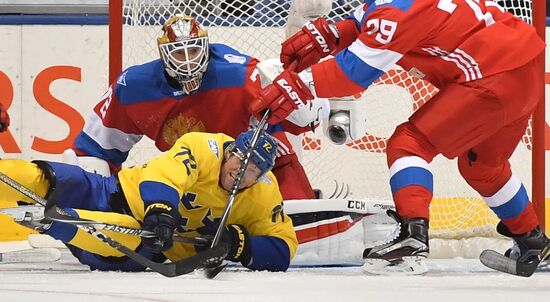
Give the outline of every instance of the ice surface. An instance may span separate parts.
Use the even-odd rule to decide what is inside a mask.
[[[331,268],[293,268],[285,273],[252,272],[236,267],[224,271],[213,280],[208,280],[199,272],[174,278],[167,278],[152,272],[138,273],[104,272],[91,272],[66,253],[60,262],[35,264],[0,264],[0,301],[35,301],[62,302],[153,301],[157,302],[172,301],[230,302],[235,301],[326,301],[337,302],[360,301],[416,301],[429,302],[433,301],[450,302],[496,301],[500,302],[546,301],[550,296],[550,272],[537,272],[530,278],[523,278],[492,271],[482,266],[478,260],[455,259],[451,260],[428,260],[429,272],[423,276],[372,276],[364,274],[359,267]]]

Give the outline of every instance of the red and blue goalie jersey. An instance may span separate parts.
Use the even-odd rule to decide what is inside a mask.
[[[320,63],[312,67],[317,96],[321,97],[350,95],[364,90],[377,78],[397,64],[413,74],[430,82],[440,88],[451,82],[468,82],[522,66],[531,61],[544,50],[545,45],[531,26],[506,11],[495,1],[472,0],[368,0],[346,20],[338,23],[340,34],[339,52],[334,58]]]
[[[144,135],[155,141],[157,148],[162,151],[168,150],[180,136],[189,132],[220,132],[236,137],[239,133],[248,129],[251,115],[248,110],[248,103],[255,99],[261,86],[256,67],[257,60],[222,44],[210,44],[210,61],[207,70],[204,74],[199,91],[191,95],[184,95],[178,83],[165,76],[163,63],[160,59],[141,65],[132,66],[125,70],[103,96],[101,101],[94,107],[94,114],[87,120],[83,130],[75,140],[73,147],[78,155],[89,155],[107,160],[113,168],[117,169],[127,158],[129,151]]]

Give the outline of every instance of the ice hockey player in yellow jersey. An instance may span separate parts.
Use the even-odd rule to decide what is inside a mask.
[[[188,237],[214,235],[218,226],[231,189],[237,177],[242,158],[251,142],[253,131],[242,132],[236,139],[223,134],[199,133],[189,133],[181,137],[170,150],[143,165],[122,169],[116,176],[106,177],[84,171],[79,167],[61,163],[41,161],[30,162],[11,159],[0,160],[0,171],[54,203],[76,217],[152,231],[156,234],[155,238],[143,238],[109,231],[108,235],[154,261],[163,262],[167,258],[174,261],[188,257],[207,247],[172,241],[173,233]],[[242,179],[240,187],[221,239],[231,247],[226,260],[238,262],[250,269],[258,270],[285,271],[297,248],[297,242],[291,219],[283,213],[282,198],[275,178],[271,172],[276,154],[276,143],[269,135],[261,135]],[[78,259],[92,269],[105,270],[138,271],[146,269],[73,225],[59,222],[47,223],[36,224],[38,230],[64,242]],[[18,192],[4,184],[0,184],[0,193],[6,200],[29,201]]]

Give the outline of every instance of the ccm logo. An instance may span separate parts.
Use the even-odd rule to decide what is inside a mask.
[[[366,206],[365,202],[362,201],[348,200],[348,205],[346,206],[350,209],[366,210]]]
[[[312,33],[315,38],[315,39],[321,47],[323,52],[326,53],[330,53],[330,52],[329,48],[325,39],[320,33],[316,27],[311,23],[308,22],[306,25],[306,28]]]
[[[294,103],[298,106],[296,107],[300,108],[305,105],[304,104],[304,103],[300,98],[297,92],[293,91],[292,87],[291,87],[285,79],[280,79],[276,81],[287,93],[292,100],[294,100]]]

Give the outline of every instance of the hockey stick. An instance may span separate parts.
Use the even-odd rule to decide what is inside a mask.
[[[78,218],[75,222],[76,226],[101,241],[116,249],[138,263],[166,277],[174,277],[193,272],[196,269],[206,267],[218,262],[226,257],[228,250],[226,245],[220,245],[179,261],[168,263],[157,263],[150,260],[99,231],[90,224],[78,224]],[[52,220],[66,223],[74,218],[56,205],[47,210],[45,216]]]
[[[217,230],[212,243],[211,248],[214,249],[220,244],[221,236],[237,194],[238,190],[247,167],[252,155],[252,153],[257,144],[259,138],[263,133],[269,117],[271,113],[267,108],[253,135],[250,145],[247,150],[241,163],[237,177],[237,178],[231,190],[223,213]],[[222,265],[221,261],[213,267],[207,268],[205,274],[208,279],[212,279],[224,269],[226,265]]]
[[[76,218],[70,215],[71,219],[64,220],[61,216],[56,221],[62,222],[75,225],[81,224],[82,225],[88,225],[93,227],[97,230],[108,231],[125,234],[132,235],[136,235],[141,237],[148,238],[156,237],[156,234],[154,232],[140,229],[131,228],[113,224],[109,224],[86,219],[80,218]],[[172,239],[176,242],[187,243],[201,245],[206,245],[210,244],[210,240],[206,238],[200,237],[184,237],[177,234],[174,234]],[[48,216],[48,213],[54,213],[47,210],[45,216]]]
[[[84,224],[93,226],[96,230],[109,231],[131,235],[136,235],[142,237],[150,238],[157,236],[154,232],[138,229],[126,227],[118,225],[105,223],[81,218],[73,218],[63,222],[76,225],[77,224]],[[46,208],[47,200],[46,200],[31,190],[30,190],[8,176],[0,172],[0,180],[20,192],[34,201],[38,204]],[[174,233],[173,240],[177,242],[201,245],[207,245],[211,243],[209,239],[201,237],[184,237]],[[19,222],[8,209],[0,209],[0,213],[2,213],[14,217],[15,222]]]
[[[266,109],[262,118],[258,124],[249,147],[246,152],[240,166],[236,181],[232,188],[219,225],[211,246],[213,248],[220,243],[222,233],[237,194],[242,178],[247,167],[253,151],[259,138],[262,134],[267,123],[267,121],[271,114],[270,109]],[[211,268],[206,268],[206,276],[208,279],[212,279],[226,267],[221,261]],[[296,69],[299,61],[293,61],[287,69],[292,71]]]
[[[173,277],[178,276],[192,272],[196,269],[210,266],[214,263],[218,263],[224,259],[228,253],[228,249],[227,245],[219,244],[209,249],[190,257],[171,263],[156,263],[139,254],[99,231],[91,224],[82,224],[78,223],[79,219],[73,217],[60,208],[55,205],[48,205],[44,216],[54,221],[67,222],[72,220],[77,227],[88,233],[97,239],[107,244],[130,258],[140,264],[154,271],[167,277]],[[0,171],[0,180],[44,207],[48,204],[46,200],[34,192],[20,184],[5,174]]]
[[[550,244],[541,251],[539,255],[532,255],[537,257],[528,262],[524,262],[512,259],[501,254],[493,250],[486,250],[482,252],[479,258],[483,265],[495,270],[514,275],[525,277],[530,277],[535,271],[539,266],[541,262],[546,260],[550,255]]]

